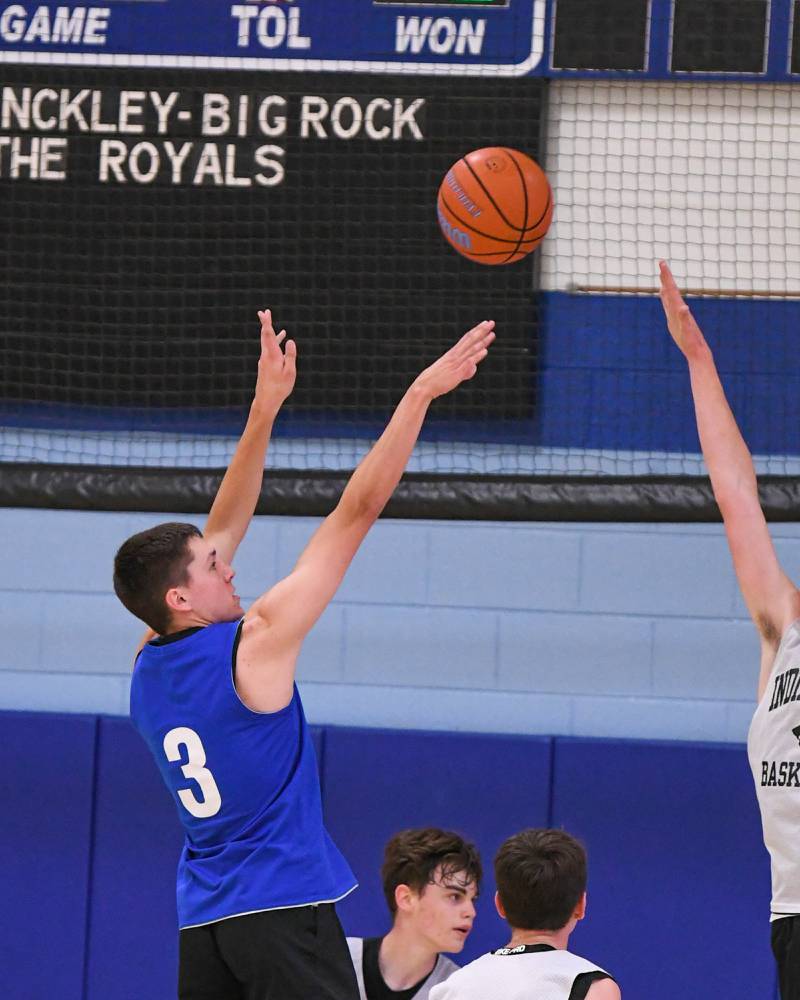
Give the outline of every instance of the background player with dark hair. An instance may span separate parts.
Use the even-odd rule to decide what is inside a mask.
[[[391,930],[384,937],[347,939],[357,976],[361,1000],[427,1000],[431,989],[459,967],[442,953],[460,953],[471,930],[475,915],[474,901],[479,892],[482,873],[480,858],[474,845],[455,833],[435,828],[401,830],[386,843],[381,873],[384,894],[393,921]]]
[[[782,1000],[800,1000],[800,772],[800,594],[779,563],[760,504],[756,476],[751,456],[728,404],[710,348],[679,291],[667,263],[661,262],[661,298],[671,336],[687,359],[700,441],[716,501],[721,512],[739,586],[761,640],[761,660],[757,691],[757,705],[748,736],[748,752],[761,813],[765,842],[771,858],[772,886],[772,947],[778,966]]]
[[[351,870],[324,829],[316,759],[293,675],[302,642],[335,593],[362,540],[392,494],[410,456],[431,401],[473,376],[494,337],[492,322],[482,322],[414,380],[377,443],[355,470],[338,504],[314,534],[291,573],[260,597],[243,617],[230,562],[256,507],[271,422],[294,383],[294,345],[289,341],[283,355],[267,312],[262,317],[262,353],[251,416],[213,506],[204,537],[191,526],[163,525],[135,536],[121,546],[115,562],[115,590],[124,604],[160,634],[140,649],[131,686],[131,714],[177,803],[187,836],[178,871],[178,913],[181,928],[179,990],[182,1000],[350,1000],[358,996],[352,963],[333,904],[356,886]]]
[[[495,858],[496,908],[511,928],[511,938],[506,946],[481,957],[453,974],[447,981],[432,991],[430,1000],[620,1000],[620,989],[609,974],[592,963],[566,950],[570,935],[586,910],[586,854],[581,844],[563,830],[529,829],[512,836],[502,844]]]

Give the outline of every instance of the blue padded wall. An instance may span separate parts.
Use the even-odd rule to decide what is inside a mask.
[[[589,884],[587,918],[571,938],[571,948],[617,975],[626,996],[662,1000],[713,996],[733,1000],[768,1000],[775,995],[774,969],[769,946],[769,869],[751,777],[744,748],[706,744],[647,743],[577,739],[555,739],[553,823],[582,838],[589,851]]]
[[[385,840],[402,827],[430,824],[459,830],[479,844],[487,872],[475,928],[460,959],[465,961],[506,940],[506,929],[493,912],[491,861],[498,844],[508,835],[530,825],[559,825],[581,837],[589,849],[589,910],[571,946],[616,974],[626,996],[657,1000],[719,996],[729,1000],[771,1000],[777,995],[769,941],[769,868],[744,747],[737,746],[328,728],[312,730],[321,767],[326,817],[330,831],[350,861],[362,886],[339,906],[347,932],[368,935],[385,932],[389,923],[378,874]],[[0,789],[6,808],[0,830],[0,861],[5,875],[1,940],[5,996],[34,1000],[174,1000],[177,944],[174,871],[183,837],[173,801],[164,788],[146,748],[126,719],[0,712]]]
[[[0,799],[3,804],[3,818],[0,827],[0,865],[3,875],[2,920],[0,924],[0,953],[2,957],[2,996],[24,1000],[82,1000],[92,816],[96,719],[92,717],[0,712]]]
[[[101,717],[98,746],[97,797],[91,890],[90,933],[92,945],[88,960],[88,986],[85,1000],[174,1000],[177,980],[178,932],[175,893],[177,864],[183,842],[183,832],[173,800],[164,785],[146,746],[128,719]],[[322,748],[322,731],[311,729],[318,756]]]
[[[389,919],[381,888],[379,873],[385,841],[399,829],[431,824],[462,833],[477,844],[484,862],[485,878],[474,929],[460,957],[463,962],[506,942],[506,929],[494,911],[491,863],[494,852],[505,837],[523,827],[546,825],[548,820],[551,755],[551,739],[510,736],[328,728],[323,771],[326,824],[332,836],[352,866],[361,886],[337,907],[348,935],[371,936],[388,931]]]
[[[177,980],[177,918],[175,898],[176,867],[184,837],[172,798],[164,785],[146,746],[128,719],[103,717],[100,721],[98,748],[97,795],[91,891],[90,934],[92,945],[88,958],[87,1000],[174,1000]]]

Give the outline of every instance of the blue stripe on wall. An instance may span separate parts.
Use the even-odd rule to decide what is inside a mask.
[[[692,452],[699,450],[686,365],[667,332],[659,300],[653,296],[588,295],[551,292],[542,294],[544,321],[537,444],[546,447]],[[800,454],[800,366],[796,338],[800,328],[800,302],[779,300],[693,299],[689,302],[715,354],[730,403],[753,452],[771,454]]]

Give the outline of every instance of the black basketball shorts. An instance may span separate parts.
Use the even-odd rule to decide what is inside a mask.
[[[778,967],[778,977],[781,1000],[800,1000],[800,916],[789,916],[773,921],[771,925],[771,940],[772,948]]]
[[[227,919],[203,926],[185,929],[180,931],[179,1000],[339,1000],[358,1000],[358,988],[348,947],[333,904],[319,904],[265,911]]]

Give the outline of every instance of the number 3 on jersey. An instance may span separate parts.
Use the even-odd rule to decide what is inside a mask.
[[[178,727],[169,731],[164,737],[163,746],[167,758],[171,763],[182,760],[181,748],[185,746],[188,759],[181,769],[186,778],[195,781],[200,788],[203,797],[200,801],[191,789],[180,789],[177,794],[181,802],[191,815],[198,818],[207,818],[216,814],[221,808],[221,798],[219,790],[211,772],[205,767],[206,759],[205,750],[198,734],[188,727]]]

